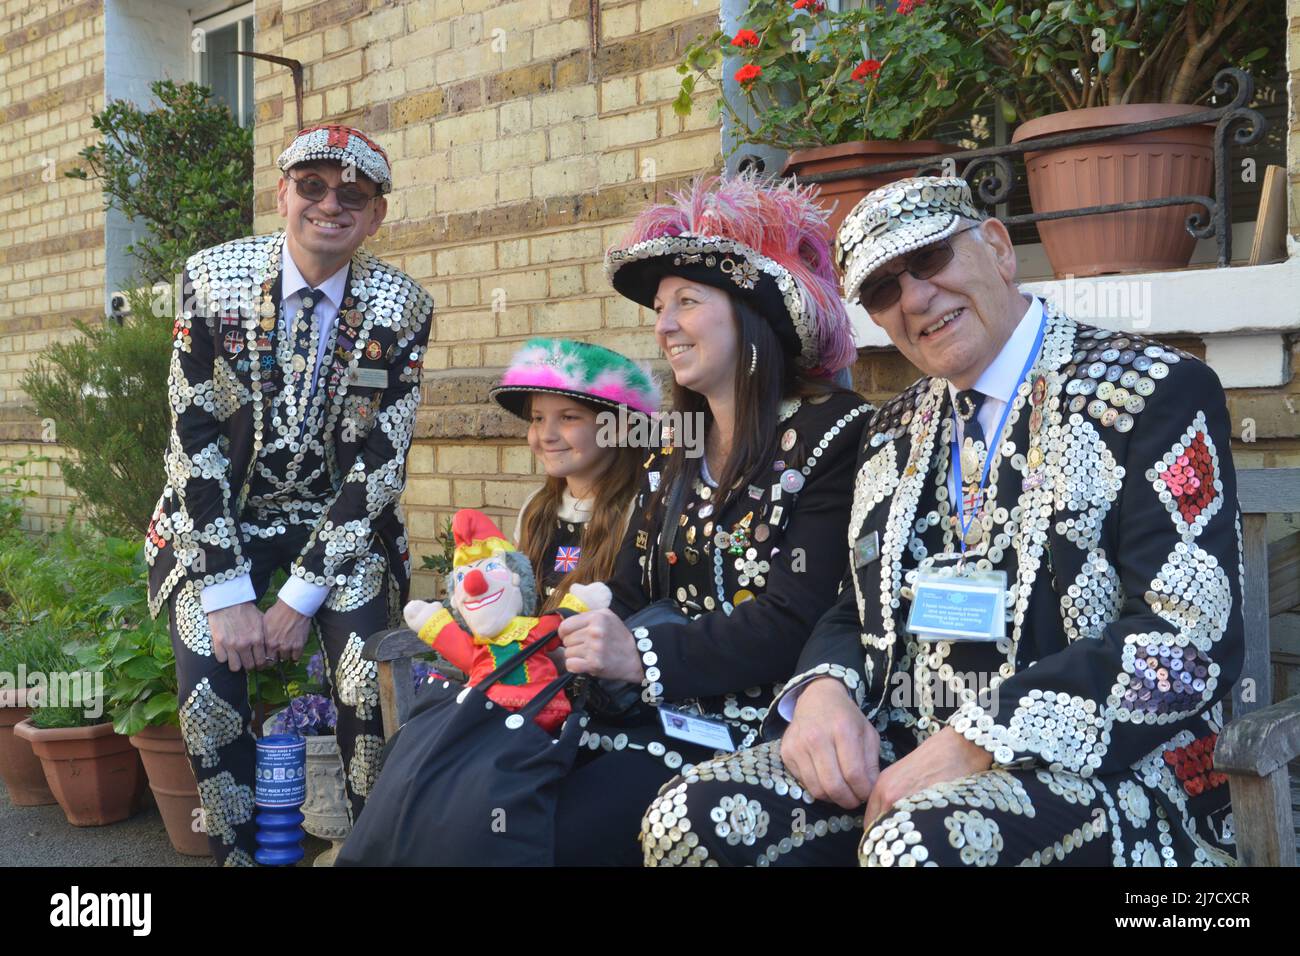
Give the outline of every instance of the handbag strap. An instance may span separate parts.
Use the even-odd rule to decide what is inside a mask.
[[[677,478],[669,495],[665,515],[665,523],[660,536],[657,566],[659,591],[658,598],[665,598],[669,596],[669,567],[667,555],[673,548],[679,524],[679,518],[684,503],[688,480],[684,470]]]
[[[475,685],[484,691],[515,669],[525,663],[533,656],[542,651],[558,632],[558,627],[548,632],[534,643],[507,659]]]
[[[522,707],[515,711],[527,720],[535,719],[542,709],[564,690],[578,675],[566,672],[551,681],[529,701]]]

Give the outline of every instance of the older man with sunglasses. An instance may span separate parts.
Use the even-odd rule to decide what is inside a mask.
[[[278,209],[285,231],[238,240],[198,252],[186,262],[169,383],[173,428],[165,459],[166,483],[147,533],[151,612],[167,605],[177,665],[180,726],[199,787],[205,825],[216,860],[229,866],[254,863],[253,795],[255,751],[248,687],[252,670],[300,659],[313,619],[317,625],[335,708],[350,814],[358,815],[375,776],[382,735],[375,664],[360,657],[365,637],[398,621],[410,575],[407,537],[398,505],[419,398],[422,361],[432,321],[432,297],[408,276],[359,249],[384,221],[391,178],[387,154],[364,133],[344,126],[329,125],[303,130],[279,158]],[[257,606],[276,568],[289,572],[274,604],[264,615]]]
[[[840,228],[836,250],[847,298],[858,300],[924,377],[879,411],[864,433],[848,533],[852,557],[838,603],[816,624],[794,677],[768,709],[763,746],[699,764],[667,784],[647,814],[646,827],[671,826],[693,843],[692,860],[739,864],[846,864],[856,857],[862,865],[1203,865],[1229,862],[1232,834],[1226,779],[1212,767],[1221,706],[1243,663],[1239,527],[1225,398],[1214,374],[1195,358],[1129,332],[1086,327],[1016,288],[1016,255],[1005,225],[978,213],[963,179],[924,177],[900,181],[866,196]],[[662,861],[655,841],[646,841],[648,864]]]

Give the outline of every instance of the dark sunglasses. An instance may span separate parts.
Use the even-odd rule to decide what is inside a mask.
[[[363,209],[371,200],[378,198],[377,194],[373,195],[358,187],[348,184],[337,187],[330,187],[321,178],[310,176],[300,179],[286,175],[293,183],[299,196],[312,202],[318,202],[324,199],[329,192],[334,192],[340,205],[346,209],[355,211]]]
[[[862,286],[859,293],[859,300],[868,312],[880,312],[894,305],[901,297],[901,285],[898,279],[904,271],[918,279],[928,279],[939,273],[952,261],[954,254],[950,239],[979,225],[975,224],[961,229],[943,239],[899,257],[903,265],[903,269]]]

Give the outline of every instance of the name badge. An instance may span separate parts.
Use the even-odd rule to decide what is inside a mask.
[[[658,709],[663,730],[668,736],[712,749],[733,752],[736,748],[732,738],[730,726],[723,721],[688,713],[668,705],[660,705]]]
[[[914,595],[907,623],[907,631],[928,640],[973,641],[995,641],[1005,637],[1005,605],[1007,589],[1006,571],[988,571],[945,576],[932,572],[919,572],[913,586]]]
[[[386,388],[388,383],[388,369],[376,368],[357,368],[351,374],[349,385],[359,388]]]
[[[879,533],[875,531],[861,537],[854,543],[854,556],[855,568],[859,569],[877,560],[879,556]]]

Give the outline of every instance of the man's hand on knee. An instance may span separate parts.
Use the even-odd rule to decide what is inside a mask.
[[[303,615],[282,600],[277,600],[265,615],[267,657],[271,662],[300,660],[309,632],[311,617]]]
[[[897,802],[930,786],[955,780],[989,769],[993,758],[988,752],[967,740],[950,727],[946,727],[925,741],[913,751],[893,764],[880,774],[878,783],[870,798],[863,823],[868,829],[878,817],[890,811]]]
[[[232,671],[259,669],[266,664],[266,651],[263,616],[254,603],[244,602],[208,613],[208,623],[212,638],[213,653],[218,662],[227,664]]]
[[[792,719],[781,740],[780,753],[783,765],[815,799],[830,801],[846,809],[854,809],[863,805],[871,795],[879,772],[879,736],[842,684],[832,678],[819,678],[801,690]]]

